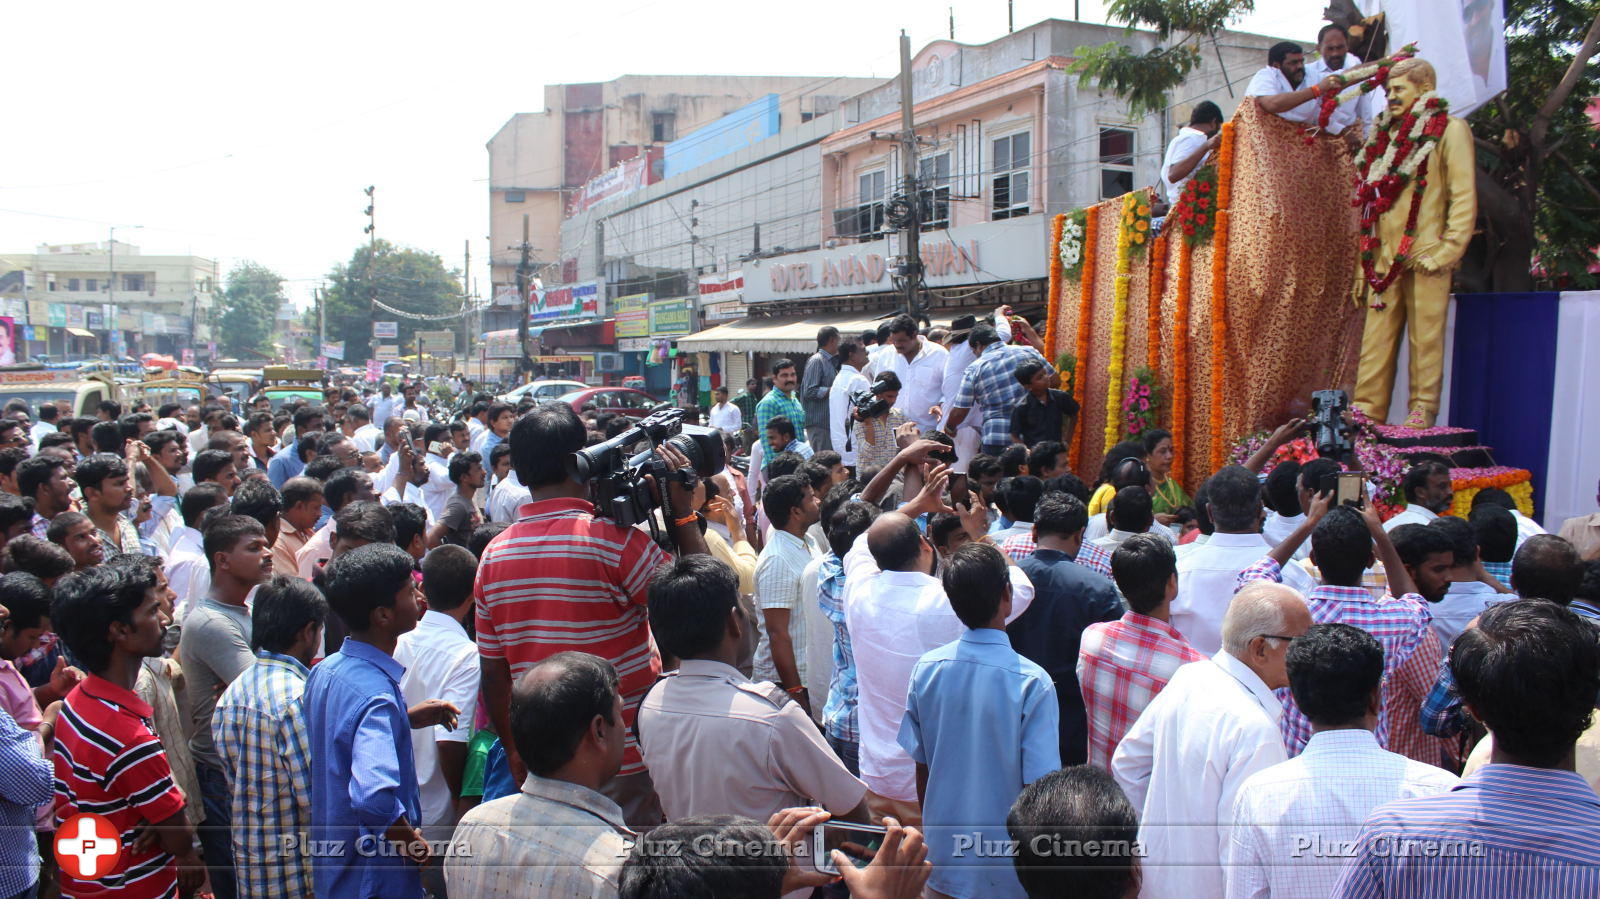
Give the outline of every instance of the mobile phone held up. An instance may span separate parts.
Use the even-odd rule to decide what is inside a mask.
[[[1368,473],[1363,471],[1345,471],[1323,477],[1319,486],[1319,493],[1334,493],[1335,506],[1349,506],[1359,509],[1364,509],[1366,500],[1366,486]]]
[[[830,854],[837,848],[858,868],[866,867],[872,861],[885,839],[886,829],[880,826],[837,821],[826,821],[815,829],[813,836],[814,845],[813,862],[817,870],[823,873],[837,875],[839,871]]]

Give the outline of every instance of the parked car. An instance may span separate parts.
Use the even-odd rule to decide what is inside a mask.
[[[574,390],[559,397],[559,401],[568,403],[580,413],[585,405],[592,404],[601,412],[624,415],[636,419],[645,417],[660,401],[649,394],[636,389],[620,387],[589,387],[579,390]]]
[[[581,382],[569,380],[536,380],[513,389],[496,397],[499,401],[515,405],[525,396],[530,396],[537,401],[554,400],[568,393],[585,389],[589,386]]]

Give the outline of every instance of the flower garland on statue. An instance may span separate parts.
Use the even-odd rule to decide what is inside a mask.
[[[1194,246],[1208,242],[1212,236],[1215,225],[1213,207],[1217,193],[1218,167],[1209,165],[1196,171],[1184,187],[1177,202],[1169,214],[1169,220],[1175,220],[1187,245]]]
[[[1357,68],[1347,73],[1332,73],[1340,85],[1339,89],[1321,96],[1317,129],[1308,132],[1303,142],[1308,146],[1314,145],[1316,133],[1326,131],[1336,108],[1344,102],[1348,102],[1386,85],[1393,65],[1416,55],[1417,45],[1411,42],[1390,57]],[[1343,88],[1360,81],[1359,94],[1346,100],[1341,99]],[[1359,73],[1372,70],[1372,75],[1364,77]]]
[[[1122,419],[1125,432],[1130,439],[1140,439],[1145,432],[1157,427],[1161,396],[1154,372],[1148,368],[1139,368],[1132,375],[1122,402]]]
[[[1095,257],[1093,252],[1098,232],[1097,217],[1092,210],[1084,210],[1084,229],[1083,246],[1089,250],[1081,254],[1080,292],[1074,358],[1077,364],[1087,365],[1089,359],[1095,271]],[[1074,427],[1069,453],[1069,464],[1075,471],[1079,466],[1082,450],[1084,427]],[[1086,377],[1080,378],[1074,377],[1073,397],[1080,410],[1084,409]]]
[[[1448,101],[1431,91],[1422,95],[1407,113],[1396,121],[1387,110],[1379,116],[1357,159],[1358,178],[1354,205],[1360,209],[1360,251],[1364,278],[1373,291],[1372,308],[1380,310],[1387,306],[1382,296],[1402,272],[1410,256],[1423,196],[1427,186],[1427,165],[1448,124]],[[1415,184],[1402,236],[1388,271],[1380,275],[1376,270],[1376,256],[1381,243],[1377,233],[1380,215],[1392,208],[1403,192],[1414,180]]]
[[[1213,240],[1213,260],[1210,304],[1212,361],[1209,419],[1210,429],[1210,470],[1215,471],[1222,467],[1225,387],[1228,376],[1225,309],[1227,256],[1228,252],[1228,221],[1236,135],[1233,122],[1223,124],[1218,159],[1218,184],[1216,225]]]
[[[1160,370],[1161,326],[1162,297],[1164,292],[1167,244],[1166,234],[1159,234],[1152,243],[1147,306],[1147,367],[1153,373]]]
[[[1143,239],[1143,233],[1136,230],[1137,215],[1136,210],[1141,202],[1139,193],[1131,192],[1124,196],[1121,223],[1117,234],[1113,313],[1106,405],[1105,448],[1108,452],[1117,442],[1121,434],[1122,423],[1118,412],[1122,383],[1127,340],[1128,301],[1132,276],[1130,262],[1135,235]]]

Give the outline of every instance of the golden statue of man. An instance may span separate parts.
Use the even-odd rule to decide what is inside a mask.
[[[1405,424],[1418,428],[1431,427],[1439,410],[1445,333],[1451,275],[1465,252],[1476,218],[1475,149],[1469,126],[1459,118],[1449,117],[1435,146],[1390,206],[1378,214],[1373,272],[1381,276],[1396,266],[1402,267],[1381,292],[1374,289],[1366,272],[1358,280],[1358,295],[1367,306],[1354,403],[1378,422],[1387,419],[1402,331],[1409,331],[1409,414]],[[1401,123],[1414,108],[1421,116],[1437,81],[1433,66],[1420,58],[1408,58],[1393,65],[1387,84],[1388,124],[1392,141],[1402,141]],[[1406,233],[1416,191],[1423,190],[1409,242]],[[1409,250],[1399,262],[1394,258],[1403,249]],[[1405,169],[1397,159],[1393,168]]]

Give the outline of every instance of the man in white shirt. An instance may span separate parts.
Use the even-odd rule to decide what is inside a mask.
[[[371,404],[372,422],[376,427],[383,428],[385,423],[396,410],[398,400],[392,393],[392,386],[386,381],[380,385],[380,395]]]
[[[417,779],[422,806],[420,823],[427,839],[447,839],[456,821],[455,797],[459,795],[480,684],[479,656],[474,641],[467,635],[463,622],[473,614],[472,591],[478,562],[465,547],[445,544],[428,553],[422,564],[422,589],[429,607],[413,630],[400,636],[393,658],[405,667],[400,686],[409,707],[434,699],[456,706],[455,727],[439,725],[411,730]]]
[[[60,416],[60,411],[53,402],[45,402],[38,407],[38,421],[33,424],[29,432],[29,436],[36,451],[41,440],[45,435],[58,432],[57,422]]]
[[[850,438],[854,407],[851,397],[857,392],[868,387],[871,383],[861,372],[861,367],[866,364],[867,354],[865,348],[854,339],[840,342],[838,358],[840,362],[839,371],[830,387],[828,396],[831,445],[841,455],[842,464],[853,469],[857,465],[858,452]]]
[[[1349,97],[1337,106],[1330,117],[1328,129],[1330,134],[1343,135],[1356,147],[1364,136],[1370,123],[1387,105],[1386,95],[1382,87],[1367,93],[1358,93],[1352,84]],[[1331,75],[1345,72],[1363,65],[1362,59],[1348,52],[1348,36],[1343,26],[1329,23],[1320,29],[1318,37],[1318,58],[1305,65],[1305,83],[1321,83]]]
[[[1413,465],[1402,478],[1401,488],[1406,504],[1402,511],[1384,523],[1385,532],[1405,524],[1428,524],[1453,506],[1453,489],[1449,468],[1441,462],[1429,460]]]
[[[1319,83],[1310,81],[1307,77],[1303,51],[1298,45],[1291,42],[1280,42],[1269,49],[1268,65],[1257,71],[1245,91],[1245,97],[1254,97],[1262,111],[1278,115],[1287,120],[1313,127],[1317,122],[1320,109],[1317,100],[1324,91],[1337,88],[1337,83],[1330,77]]]
[[[901,314],[891,321],[889,338],[894,354],[888,359],[888,366],[900,379],[902,386],[897,405],[910,421],[915,422],[924,434],[938,428],[942,415],[944,370],[949,353],[945,348],[919,335],[916,322],[908,315]]]
[[[708,426],[718,429],[729,436],[738,437],[742,426],[742,414],[740,408],[729,402],[729,388],[725,385],[721,385],[713,390],[714,403],[708,414]]]
[[[451,494],[455,493],[455,485],[450,481],[448,473],[448,453],[444,454],[435,451],[435,447],[451,447],[448,426],[441,424],[430,424],[425,431],[425,463],[429,471],[429,480],[423,487],[426,506],[436,519],[443,516],[445,506]]]
[[[1165,198],[1169,204],[1175,204],[1193,173],[1207,162],[1211,154],[1220,143],[1220,129],[1223,119],[1220,109],[1214,102],[1208,100],[1197,103],[1192,110],[1189,124],[1179,130],[1167,147],[1161,170],[1161,179]]]
[[[214,507],[226,504],[229,500],[225,491],[219,484],[208,482],[196,486],[185,493],[179,504],[183,524],[172,532],[165,568],[170,586],[176,595],[174,602],[174,621],[180,625],[195,605],[209,594],[211,583],[210,564],[203,547],[203,536],[198,528],[205,512]]]
[[[1181,666],[1164,689],[1145,708],[1116,749],[1111,762],[1112,773],[1140,814],[1139,842],[1145,849],[1143,896],[1221,897],[1224,891],[1223,855],[1237,791],[1249,776],[1288,759],[1278,722],[1283,706],[1273,691],[1289,685],[1284,662],[1291,640],[1310,629],[1313,621],[1301,594],[1280,584],[1259,583],[1246,586],[1233,598],[1222,625],[1224,649],[1210,659]]]
[[[1165,532],[1170,543],[1170,532],[1165,528],[1154,529],[1154,518],[1150,493],[1142,487],[1133,486],[1120,489],[1114,496],[1105,514],[1110,529],[1108,533],[1096,538],[1091,542],[1111,553],[1130,537],[1140,533],[1158,533]]]
[[[868,361],[866,366],[860,370],[869,380],[875,377],[878,372],[889,370],[892,358],[896,351],[895,347],[889,340],[889,329],[893,321],[888,321],[878,324],[876,331],[877,344],[867,348]]]
[[[844,609],[857,668],[861,777],[876,794],[915,810],[918,799],[914,762],[897,741],[913,667],[923,654],[959,639],[964,631],[938,579],[934,576],[936,553],[912,520],[923,513],[947,511],[939,497],[947,478],[939,475],[897,512],[882,514],[852,546],[843,560],[845,575]],[[863,491],[859,499],[873,505],[882,499],[897,475],[909,467],[923,465],[929,453],[943,446],[931,440],[920,440],[900,452]],[[1012,589],[1012,622],[1031,606],[1036,591],[1023,570],[1007,562]],[[969,538],[989,542],[982,520],[962,520]]]
[[[379,501],[385,506],[407,503],[419,505],[427,512],[427,520],[430,527],[437,521],[427,507],[423,487],[432,478],[424,459],[409,449],[409,445],[402,445],[401,451],[393,454],[385,471],[394,470],[395,478],[379,495]]]
[[[364,404],[357,403],[350,406],[346,412],[346,420],[354,425],[351,438],[362,452],[375,452],[383,439],[383,429],[372,422],[370,410]]]
[[[758,642],[754,662],[754,680],[774,682],[788,692],[810,715],[811,711],[805,685],[807,669],[807,633],[802,602],[816,603],[817,596],[802,597],[800,588],[805,568],[814,557],[804,534],[819,517],[818,499],[806,477],[791,473],[771,480],[761,501],[773,526],[760,555],[755,573],[755,602],[761,614]]]
[[[1451,790],[1459,778],[1441,769],[1380,748],[1374,733],[1382,700],[1383,648],[1372,635],[1348,624],[1316,624],[1290,646],[1286,660],[1287,678],[1296,703],[1311,722],[1312,735],[1301,755],[1251,775],[1238,787],[1230,818],[1232,824],[1223,854],[1228,899],[1270,896],[1279,899],[1320,899],[1332,895],[1349,847],[1354,846],[1362,823],[1373,809],[1392,800],[1439,794]]]
[[[1300,480],[1301,467],[1298,462],[1289,461],[1278,464],[1267,477],[1264,486],[1264,493],[1271,509],[1263,523],[1262,535],[1271,546],[1276,547],[1289,537],[1306,520],[1305,507],[1301,504],[1298,487]],[[1297,553],[1296,558],[1305,558],[1310,552],[1303,546],[1304,553]]]
[[[1273,549],[1259,532],[1262,512],[1259,481],[1252,472],[1240,465],[1227,465],[1205,483],[1210,517],[1215,530],[1207,544],[1178,556],[1179,593],[1172,604],[1171,623],[1199,652],[1214,655],[1222,646],[1221,625],[1238,584],[1238,575]],[[1283,569],[1284,583],[1305,593],[1317,584],[1302,567],[1294,564]]]
[[[485,512],[488,521],[510,523],[517,520],[519,511],[522,505],[531,501],[531,491],[522,485],[514,467],[496,484]]]

